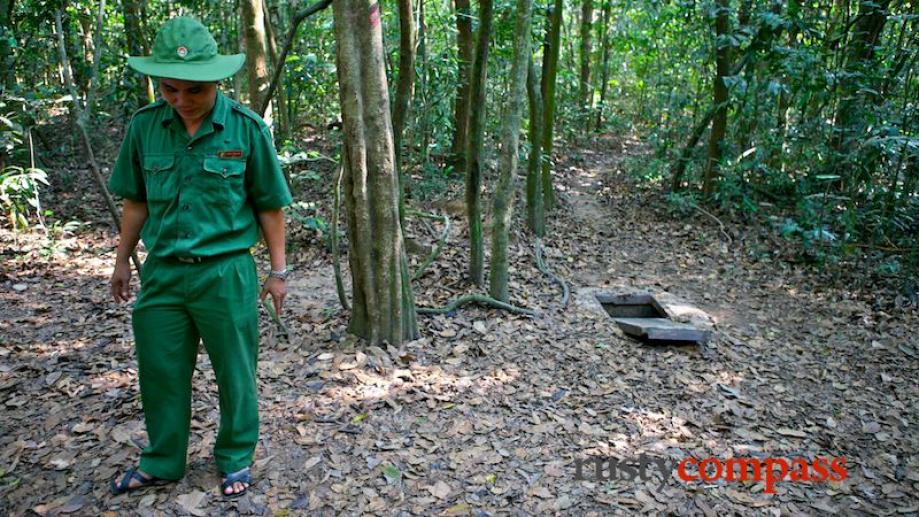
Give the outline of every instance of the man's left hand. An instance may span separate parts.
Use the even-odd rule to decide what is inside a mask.
[[[274,277],[269,277],[265,283],[260,294],[260,300],[264,300],[267,295],[270,294],[272,299],[275,310],[279,317],[281,313],[284,299],[287,293],[286,281],[282,279]]]

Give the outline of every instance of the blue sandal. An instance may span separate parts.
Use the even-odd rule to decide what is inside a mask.
[[[120,482],[111,481],[111,491],[113,495],[119,495],[154,486],[161,486],[169,483],[172,481],[152,476],[146,477],[135,468],[131,468],[125,473]],[[138,482],[136,486],[131,486],[132,481]]]
[[[246,467],[236,472],[227,474],[223,474],[223,480],[221,484],[221,493],[225,499],[230,499],[239,497],[246,493],[248,489],[252,484],[252,479],[250,467]],[[234,483],[242,483],[246,485],[241,491],[235,492],[227,493],[227,488],[232,490]]]

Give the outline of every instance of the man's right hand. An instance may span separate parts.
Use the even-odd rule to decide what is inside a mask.
[[[111,290],[113,297],[116,302],[123,303],[128,301],[130,297],[130,289],[131,267],[129,262],[118,262],[115,266],[111,279]]]

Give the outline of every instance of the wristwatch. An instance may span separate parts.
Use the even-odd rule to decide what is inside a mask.
[[[286,280],[289,274],[289,272],[287,268],[280,271],[270,271],[268,275],[269,278],[278,278],[282,280]]]

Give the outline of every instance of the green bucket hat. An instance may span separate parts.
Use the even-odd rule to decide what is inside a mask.
[[[128,58],[128,65],[135,70],[149,76],[201,82],[215,82],[234,75],[242,66],[245,60],[245,54],[225,55],[218,54],[216,41],[204,25],[192,17],[181,16],[173,18],[164,23],[157,33],[151,57],[132,56]]]

